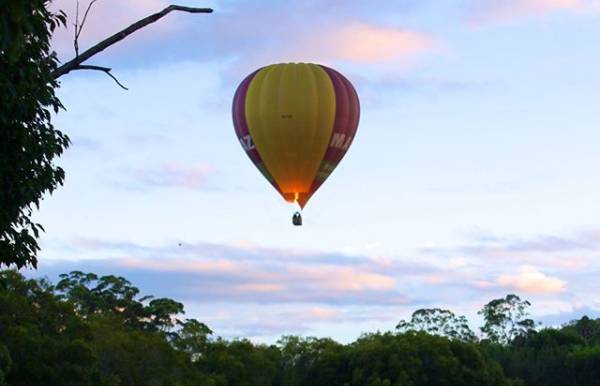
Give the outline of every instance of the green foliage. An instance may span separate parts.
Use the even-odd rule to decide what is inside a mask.
[[[6,375],[10,369],[12,362],[12,358],[11,360],[10,354],[7,347],[3,345],[0,345],[0,386],[4,386],[7,385],[6,380]]]
[[[476,336],[469,326],[465,316],[457,316],[449,310],[434,308],[432,309],[420,309],[412,313],[410,321],[401,320],[395,328],[400,332],[423,331],[429,334],[443,336],[468,342],[476,340]]]
[[[499,362],[503,367],[508,376],[522,378],[527,385],[569,385],[572,379],[572,373],[565,368],[566,359],[571,351],[581,346],[584,342],[580,337],[570,332],[562,330],[545,329],[535,334],[518,338],[509,346],[490,345],[484,348],[490,356]]]
[[[53,14],[46,9],[49,0],[3,0],[0,4],[0,102],[0,265],[32,266],[36,268],[38,246],[37,239],[42,226],[31,221],[30,217],[34,206],[38,208],[44,193],[52,191],[64,181],[64,171],[53,163],[54,158],[60,155],[69,144],[68,137],[54,128],[51,122],[51,111],[57,112],[62,106],[54,91],[59,85],[52,75],[57,66],[56,54],[50,51],[50,37],[55,28],[66,23],[65,13]]]
[[[198,369],[208,377],[214,385],[225,386],[266,386],[278,384],[278,365],[280,361],[280,354],[275,346],[255,345],[247,340],[236,340],[229,342],[218,339],[206,347],[206,350],[196,363]]]
[[[92,315],[118,315],[123,322],[124,326],[134,329],[168,333],[180,322],[175,316],[184,312],[183,305],[171,299],[163,298],[155,299],[151,296],[145,296],[138,299],[139,289],[135,287],[125,278],[111,275],[99,277],[92,273],[84,273],[80,271],[73,271],[68,274],[61,274],[56,288],[62,298],[72,303],[78,313],[84,317]]]
[[[178,321],[174,315],[183,312],[183,305],[170,299],[158,299],[147,304],[148,297],[136,299],[140,291],[123,277],[107,276],[99,277],[92,273],[74,272],[62,276],[56,287],[45,280],[27,280],[16,271],[5,271],[0,274],[0,373],[9,385],[27,386],[32,385],[98,385],[102,386],[131,385],[170,385],[174,386],[193,385],[203,385],[204,377],[193,367],[190,353],[178,350],[171,344],[170,331]],[[189,318],[184,324],[191,330],[202,324]]]
[[[363,337],[351,345],[349,367],[351,376],[347,385],[456,385],[512,385],[511,381],[505,378],[499,365],[493,362],[479,351],[477,345],[419,332],[403,334],[370,334]]]
[[[5,271],[0,274],[0,341],[9,353],[0,356],[4,358],[9,357],[12,363],[5,372],[6,382],[11,385],[45,385],[49,386],[70,385],[106,385],[95,363],[94,353],[89,343],[91,337],[89,328],[75,313],[71,304],[59,301],[53,293],[54,289],[46,280],[26,280],[19,274],[13,271]]]
[[[278,342],[281,354],[282,384],[292,386],[316,384],[317,385],[335,384],[341,379],[339,370],[344,367],[343,361],[347,359],[344,354],[345,347],[329,338],[302,338],[295,336],[284,336]]]
[[[600,320],[592,320],[585,316],[579,320],[574,321],[560,329],[544,329],[534,334],[523,335],[515,339],[511,345],[483,344],[482,349],[492,358],[502,365],[507,376],[522,379],[526,385],[537,386],[568,386],[597,385],[600,378],[600,345],[594,332],[600,324]]]
[[[208,338],[213,332],[208,326],[194,319],[187,319],[184,321],[180,321],[178,325],[182,326],[173,339],[173,345],[179,350],[188,354],[193,361],[197,361],[199,359],[206,353],[209,341]]]
[[[590,347],[583,347],[568,354],[566,358],[566,371],[573,376],[568,383],[564,383],[564,385],[597,385],[600,379],[600,346],[596,346]]]
[[[165,335],[159,332],[132,329],[123,325],[121,318],[117,314],[110,315],[92,316],[88,321],[92,336],[92,347],[97,359],[97,366],[106,377],[116,385],[174,386],[191,385],[201,385],[201,376],[195,371],[187,354],[176,350],[171,346]]]
[[[483,315],[485,323],[481,330],[492,343],[507,344],[511,342],[516,338],[527,335],[535,331],[535,323],[532,319],[528,318],[528,308],[531,304],[527,300],[522,300],[516,295],[510,294],[503,298],[495,299],[486,304],[479,314]]]
[[[593,320],[586,316],[585,316],[580,319],[572,321],[563,328],[564,331],[568,331],[581,337],[587,344],[594,345],[600,344],[600,320]]]
[[[221,338],[212,339],[210,328],[197,320],[176,318],[184,311],[181,303],[171,299],[140,295],[140,291],[124,278],[111,275],[104,276],[76,271],[61,276],[56,286],[44,279],[28,280],[15,271],[2,271],[0,275],[0,386],[76,386],[343,386],[525,386],[571,386],[596,385],[600,376],[600,321],[584,317],[561,328],[517,334],[506,344],[457,338],[456,334],[439,335],[454,320],[452,312],[444,310],[418,310],[405,332],[365,334],[351,344],[341,344],[328,338],[304,338],[284,335],[275,345],[256,344],[244,339],[228,341]],[[505,303],[525,307],[530,304],[510,296],[489,303],[484,310],[493,309],[494,320],[509,320],[512,315],[525,316],[525,308],[515,314]]]

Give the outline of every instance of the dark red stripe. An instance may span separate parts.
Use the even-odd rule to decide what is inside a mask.
[[[336,110],[334,124],[329,146],[325,153],[323,161],[330,162],[336,165],[341,161],[354,139],[358,126],[360,115],[360,106],[357,94],[351,83],[341,74],[335,70],[325,66],[320,65],[328,74],[333,84],[336,100]],[[324,181],[318,178],[313,183],[311,190],[311,194],[315,192]],[[343,139],[344,148],[337,147],[332,141],[336,136]]]
[[[251,139],[245,115],[245,107],[246,95],[251,81],[259,70],[257,70],[246,77],[238,87],[234,96],[232,107],[233,122],[236,134],[240,143],[254,164],[259,164],[263,162]]]
[[[321,65],[321,66],[328,74],[332,81],[336,98],[336,112],[333,130],[332,131],[332,139],[335,133],[344,135],[344,141],[351,140],[346,145],[351,145],[353,139],[356,133],[358,125],[360,112],[359,101],[356,92],[351,84],[345,77],[335,70]],[[326,152],[323,160],[331,161],[338,163],[343,157],[348,149],[342,149],[330,146]]]

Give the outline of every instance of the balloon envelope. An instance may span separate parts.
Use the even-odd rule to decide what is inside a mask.
[[[233,100],[233,120],[236,134],[244,150],[259,170],[287,201],[296,202],[303,208],[318,188],[325,181],[341,160],[353,141],[359,121],[359,99],[351,83],[337,71],[321,65],[304,63],[287,63],[266,66],[247,76],[238,87]]]

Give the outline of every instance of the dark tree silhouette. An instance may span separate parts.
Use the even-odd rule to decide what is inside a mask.
[[[535,323],[532,319],[528,318],[529,314],[528,309],[531,304],[526,300],[521,300],[519,296],[513,294],[509,294],[504,298],[495,299],[486,304],[478,313],[484,317],[485,325],[480,329],[487,337],[493,343],[507,344],[512,342],[515,338],[528,335],[530,333],[535,331]]]
[[[472,341],[476,340],[476,336],[469,326],[465,316],[456,316],[452,311],[436,308],[431,309],[421,309],[414,311],[409,321],[402,320],[397,324],[396,328],[399,332],[422,331],[432,335],[446,336],[447,337],[464,341]]]

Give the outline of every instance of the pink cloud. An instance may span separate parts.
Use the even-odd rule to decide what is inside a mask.
[[[510,21],[528,17],[538,17],[557,12],[563,11],[583,13],[592,13],[600,10],[600,5],[597,1],[575,0],[494,0],[481,4],[480,2],[477,7],[472,10],[468,18],[471,23],[477,25]]]
[[[597,299],[590,295],[596,289],[593,278],[598,267],[599,233],[593,230],[570,237],[542,236],[526,238],[498,237],[480,237],[464,246],[442,248],[430,246],[426,251],[404,258],[357,255],[267,247],[243,239],[224,244],[168,242],[156,245],[144,245],[131,242],[84,239],[71,240],[61,247],[61,255],[97,257],[95,261],[64,263],[53,272],[65,272],[71,269],[88,270],[102,274],[115,273],[134,278],[140,287],[152,288],[151,292],[194,304],[213,313],[215,308],[221,307],[229,313],[215,318],[223,329],[239,334],[241,328],[246,336],[263,336],[302,331],[313,323],[339,328],[340,323],[387,322],[392,329],[397,320],[418,308],[441,304],[461,313],[474,312],[491,299],[509,293],[516,293],[534,304],[536,316],[583,307],[598,307]]]
[[[328,320],[335,319],[341,314],[337,309],[318,307],[314,307],[304,312],[304,317],[310,320],[318,319],[323,320]]]
[[[566,256],[559,256],[548,262],[548,266],[559,269],[563,270],[574,271],[580,271],[584,269],[590,265],[589,259],[582,257],[568,255]]]
[[[485,289],[490,288],[494,286],[494,283],[484,280],[477,280],[473,282],[473,284],[476,288]]]
[[[369,63],[386,62],[405,59],[411,56],[434,50],[436,46],[435,42],[430,36],[417,32],[404,29],[379,26],[359,23],[344,26],[333,32],[329,41],[330,47],[324,47],[335,57],[339,59],[363,63]]]
[[[537,268],[529,266],[523,266],[518,274],[512,275],[501,275],[496,278],[495,283],[500,286],[509,288],[520,292],[534,294],[556,294],[564,291],[566,287],[565,281],[555,277],[548,276],[538,270]]]
[[[186,279],[186,291],[194,292],[198,291],[212,299],[248,301],[339,303],[404,303],[408,300],[399,291],[396,285],[398,265],[389,264],[384,267],[367,257],[359,258],[323,255],[313,255],[305,251],[263,248],[254,244],[243,243],[237,246],[215,245],[198,245],[174,243],[168,246],[154,247],[122,242],[106,242],[79,240],[77,244],[83,247],[110,251],[115,258],[113,263],[123,268],[147,272],[151,275],[161,275],[166,278],[180,276],[196,279]]]
[[[432,273],[434,274],[425,275],[423,279],[426,283],[431,284],[441,284],[445,283],[454,279],[454,278],[449,275],[447,275],[449,274],[445,272],[443,273]]]
[[[250,292],[265,292],[280,291],[286,288],[284,286],[279,284],[259,283],[254,284],[242,284],[235,287],[236,290]]]
[[[286,313],[284,314],[286,318],[292,318],[301,321],[313,321],[317,320],[322,321],[335,320],[339,318],[342,314],[340,310],[334,308],[324,307],[314,306],[316,307],[305,308]]]
[[[192,15],[170,15],[110,48],[107,52],[132,59],[145,65],[159,59],[160,53],[164,51],[164,56],[183,58],[225,59],[232,62],[230,71],[235,73],[236,78],[254,68],[273,62],[297,61],[323,63],[343,62],[361,64],[391,64],[393,69],[413,63],[416,58],[439,51],[443,47],[439,40],[427,33],[405,28],[360,21],[361,14],[344,14],[339,12],[342,5],[324,5],[320,2],[302,2],[294,5],[283,2],[244,2],[217,7],[214,15],[207,17]],[[94,6],[81,36],[80,46],[82,50],[118,31],[143,17],[164,8],[169,2],[162,0],[123,0],[118,1],[100,0]],[[57,0],[54,7],[66,10],[69,17],[69,30],[62,29],[56,32],[53,46],[63,61],[73,56],[73,27],[75,0]],[[88,1],[81,0],[80,14],[84,11]],[[322,12],[327,7],[331,7],[331,12]],[[395,10],[399,7],[395,4],[389,4]],[[198,40],[198,36],[211,38]]]
[[[438,51],[440,47],[439,42],[427,34],[402,28],[355,22],[355,23],[326,28],[295,45],[293,55],[302,60],[313,58],[318,61],[344,61],[362,64],[371,64],[397,62],[405,63],[417,56]]]
[[[245,74],[251,69],[271,63],[284,62],[310,62],[328,64],[336,67],[340,64],[375,65],[389,67],[378,69],[394,73],[416,64],[418,60],[445,50],[443,42],[439,39],[428,33],[399,26],[391,26],[362,21],[357,18],[350,22],[341,18],[329,19],[287,19],[282,23],[282,14],[267,11],[258,18],[245,18],[231,26],[230,19],[214,15],[218,24],[216,28],[222,32],[218,38],[220,42],[217,50],[239,57],[243,51],[243,55],[232,69],[235,76]],[[263,27],[266,23],[270,25],[269,33],[265,33]]]
[[[120,264],[129,268],[146,269],[167,272],[190,272],[216,274],[225,274],[234,277],[245,277],[246,282],[229,288],[234,292],[261,292],[280,291],[286,288],[285,283],[310,286],[314,288],[320,288],[324,291],[348,292],[375,291],[387,291],[395,289],[396,283],[393,277],[365,269],[332,265],[320,265],[313,267],[308,267],[297,264],[287,264],[285,270],[272,270],[267,266],[258,262],[238,261],[221,258],[217,259],[192,259],[182,258],[156,259],[127,258],[120,260]]]
[[[329,266],[309,267],[305,267],[297,265],[289,268],[290,274],[296,277],[301,277],[305,280],[310,280],[320,284],[327,289],[337,291],[355,291],[378,290],[393,290],[396,284],[395,279],[391,276],[350,267]]]
[[[235,272],[240,269],[239,265],[231,261],[225,259],[207,260],[170,259],[166,260],[135,258],[127,258],[119,260],[120,265],[130,268],[140,269],[140,268],[158,271],[164,271],[179,272],[183,271],[192,272],[231,273]]]

